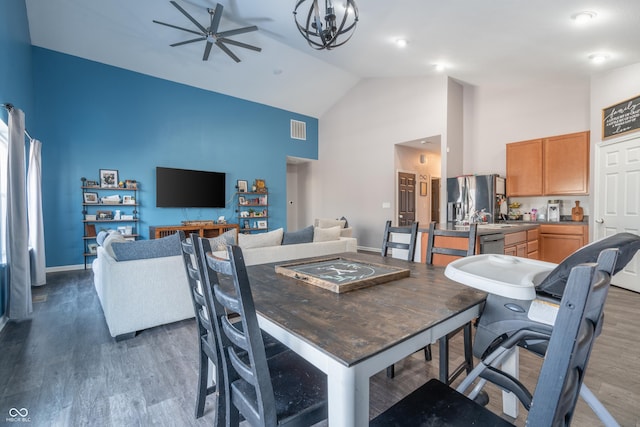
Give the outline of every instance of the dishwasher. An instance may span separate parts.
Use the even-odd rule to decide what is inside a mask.
[[[481,235],[479,236],[480,250],[480,254],[504,254],[504,233],[497,233],[493,234]]]

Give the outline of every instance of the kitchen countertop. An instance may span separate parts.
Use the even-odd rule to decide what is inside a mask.
[[[581,221],[562,220],[560,221],[530,221],[512,220],[503,222],[484,224],[479,224],[478,229],[478,235],[484,235],[500,233],[506,234],[534,229],[540,225],[588,225],[587,220]],[[463,226],[456,226],[448,222],[446,226],[438,225],[438,229],[460,230],[469,229]],[[428,228],[420,228],[418,232],[428,233]]]

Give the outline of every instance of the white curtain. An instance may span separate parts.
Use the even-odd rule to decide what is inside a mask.
[[[31,265],[31,285],[36,286],[40,286],[46,284],[46,268],[42,200],[41,177],[42,177],[41,164],[41,151],[42,145],[40,141],[32,139],[30,143],[30,150],[27,176],[28,222],[29,244],[32,252]]]
[[[8,128],[9,132],[8,149],[7,188],[7,215],[6,238],[8,274],[8,300],[7,315],[9,319],[18,320],[28,317],[32,312],[32,307],[27,215],[26,184],[25,157],[24,112],[16,108],[12,108],[9,112],[9,119]]]

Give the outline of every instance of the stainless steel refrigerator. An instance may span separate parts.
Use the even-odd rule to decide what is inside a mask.
[[[492,223],[500,219],[500,203],[504,202],[506,198],[505,179],[495,174],[493,175],[467,175],[447,179],[447,192],[448,196],[447,213],[447,221],[452,223],[468,220],[474,212],[481,212],[483,209],[488,215],[484,216],[486,221]]]

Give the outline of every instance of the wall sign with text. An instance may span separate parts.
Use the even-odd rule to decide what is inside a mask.
[[[640,95],[603,109],[602,112],[603,121],[602,128],[602,138],[603,140],[631,132],[640,130]]]

